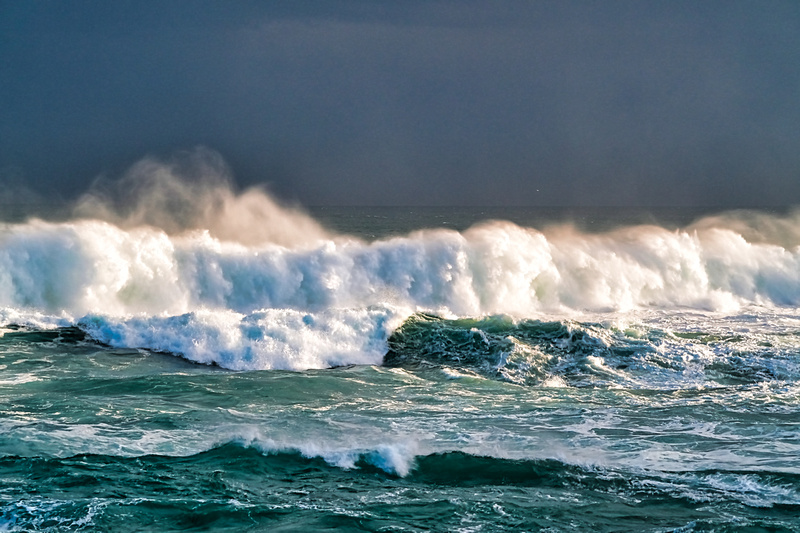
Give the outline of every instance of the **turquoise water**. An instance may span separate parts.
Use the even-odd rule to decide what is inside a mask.
[[[793,215],[733,215],[690,225],[692,220],[618,221],[609,213],[593,231],[587,221],[548,229],[532,219],[470,228],[472,215],[452,210],[416,216],[418,227],[452,224],[457,231],[410,233],[413,218],[370,225],[371,213],[354,211],[316,216],[339,235],[299,246],[227,243],[205,233],[183,236],[92,221],[7,224],[0,242],[0,301],[4,326],[0,346],[0,531],[800,531],[800,254]]]

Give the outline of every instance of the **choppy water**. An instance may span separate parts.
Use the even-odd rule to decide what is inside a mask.
[[[443,210],[376,220],[374,209],[318,213],[328,232],[303,219],[305,239],[230,240],[218,225],[181,232],[91,220],[7,223],[0,233],[0,396],[0,530],[91,531],[666,531],[796,531],[800,529],[800,227],[796,214],[739,213],[701,220],[629,220],[619,213],[565,227],[556,216],[511,211],[512,222],[473,224],[471,210]],[[455,229],[415,232],[411,229],[433,225]]]

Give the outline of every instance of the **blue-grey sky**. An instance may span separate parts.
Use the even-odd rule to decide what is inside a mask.
[[[508,205],[760,206],[800,204],[800,2],[794,1],[402,1],[28,1],[0,0],[0,187],[24,185],[39,195],[77,196],[98,176],[114,178],[143,156],[163,157],[201,145],[221,153],[242,187],[264,182],[281,198],[310,205]]]

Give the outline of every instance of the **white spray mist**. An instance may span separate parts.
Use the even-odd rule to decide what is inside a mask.
[[[97,180],[89,191],[80,198],[74,209],[76,217],[108,221],[124,229],[143,226],[157,227],[171,236],[193,230],[207,230],[211,236],[220,240],[250,245],[269,243],[289,247],[313,245],[330,236],[318,223],[298,209],[279,205],[264,189],[256,187],[240,192],[235,191],[230,171],[219,154],[206,148],[197,148],[191,152],[179,154],[166,161],[149,157],[138,162],[118,181]]]

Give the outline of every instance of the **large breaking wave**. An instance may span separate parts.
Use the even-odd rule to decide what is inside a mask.
[[[733,311],[744,306],[798,306],[800,302],[800,216],[729,215],[703,220],[686,229],[672,231],[656,226],[629,227],[602,234],[587,234],[566,226],[541,231],[502,221],[487,221],[462,232],[437,229],[371,242],[329,232],[299,210],[282,208],[260,188],[235,193],[215,160],[193,164],[192,182],[182,178],[177,164],[148,160],[136,166],[126,178],[140,185],[123,188],[133,198],[123,206],[113,193],[94,191],[81,199],[75,219],[64,222],[31,221],[0,226],[0,322],[48,326],[78,325],[98,340],[116,346],[140,347],[177,353],[196,361],[238,369],[304,369],[356,363],[381,363],[390,334],[409,316],[421,310],[443,316],[507,315],[520,318],[567,317],[586,312],[627,311],[645,308]]]

